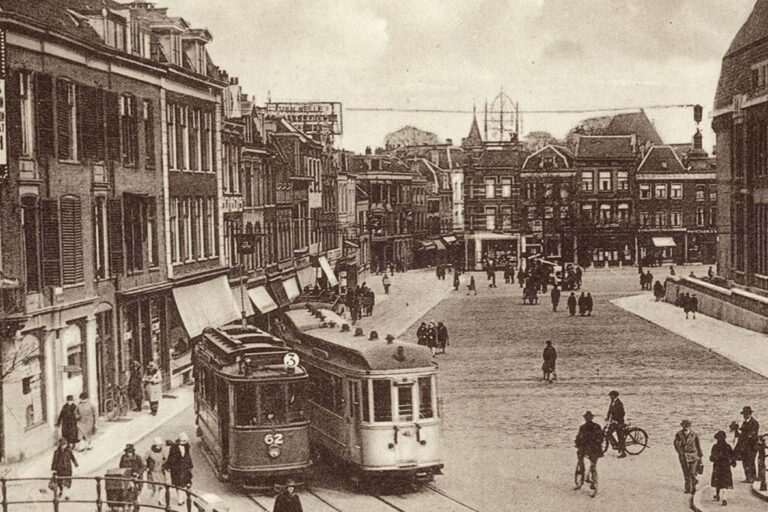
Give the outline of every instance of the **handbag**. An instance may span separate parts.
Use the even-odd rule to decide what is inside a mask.
[[[700,474],[699,475],[703,474],[704,470],[704,465],[702,461],[700,459],[697,463],[696,472],[696,474]]]
[[[56,492],[58,490],[58,486],[55,475],[49,480],[48,485],[48,489],[52,491],[52,492]]]

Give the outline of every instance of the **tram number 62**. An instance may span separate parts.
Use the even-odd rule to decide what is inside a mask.
[[[270,445],[282,445],[284,441],[283,440],[283,434],[279,433],[274,434],[269,434],[265,435],[264,440],[265,444]]]

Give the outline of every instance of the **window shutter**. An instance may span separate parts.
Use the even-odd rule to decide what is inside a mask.
[[[112,275],[121,275],[124,271],[123,231],[122,201],[118,198],[108,199],[108,211],[109,249],[110,267]]]
[[[107,152],[109,160],[117,161],[120,160],[120,151],[121,147],[120,134],[120,122],[119,97],[116,93],[106,92],[105,97],[106,130],[107,140]]]
[[[80,142],[79,146],[84,157],[96,162],[103,161],[103,140],[100,144],[101,132],[99,123],[100,119],[100,90],[88,87],[78,87],[77,91],[78,119],[78,124],[80,127]]]
[[[20,82],[21,76],[19,72],[11,69],[6,81],[6,109],[8,125],[7,137],[7,141],[10,157],[18,157],[21,153],[21,134],[22,130],[21,117],[20,97],[21,93]]]
[[[82,236],[81,203],[79,198],[71,196],[61,198],[60,216],[61,232],[61,253],[63,284],[75,284],[83,281],[83,251]]]
[[[62,282],[61,275],[61,266],[59,232],[59,218],[58,201],[49,199],[47,200],[41,200],[41,240],[42,264],[43,284],[46,286],[61,286]]]
[[[70,158],[71,137],[70,112],[68,94],[71,84],[67,82],[59,80],[56,84],[56,126],[58,141],[58,150],[57,155],[59,159],[66,160]]]
[[[145,110],[144,127],[145,149],[145,167],[155,168],[155,150],[154,127],[154,120],[153,105],[151,101],[144,101]]]
[[[52,76],[45,74],[39,73],[35,75],[35,90],[36,132],[37,136],[36,145],[36,150],[39,157],[49,157],[54,155],[54,122],[53,99],[53,85]]]

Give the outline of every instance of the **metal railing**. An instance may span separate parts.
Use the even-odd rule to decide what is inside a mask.
[[[757,471],[760,484],[760,491],[768,491],[768,486],[766,480],[766,455],[768,440],[768,434],[764,434],[758,437],[758,461],[757,459],[758,466]]]
[[[187,489],[163,482],[156,482],[142,479],[107,476],[97,477],[68,477],[53,476],[45,478],[0,478],[0,511],[7,512],[40,510],[58,512],[93,510],[98,512],[152,510],[168,512],[216,512],[215,508],[202,497]],[[60,485],[65,486],[68,492],[66,498],[58,496]],[[151,495],[153,501],[141,500],[142,495]],[[93,508],[87,508],[83,505],[92,505]],[[30,499],[39,495],[41,499]],[[119,484],[123,488],[114,488]]]

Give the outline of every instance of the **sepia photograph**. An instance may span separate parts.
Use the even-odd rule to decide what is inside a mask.
[[[768,0],[0,0],[0,512],[713,512],[768,512],[768,51]]]

